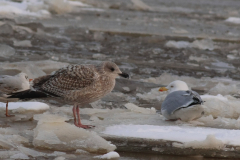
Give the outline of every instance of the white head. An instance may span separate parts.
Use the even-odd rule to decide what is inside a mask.
[[[21,90],[25,90],[30,88],[30,81],[33,79],[29,79],[27,74],[22,72],[22,73],[17,74],[16,77],[18,77],[21,83]]]
[[[16,76],[20,78],[22,81],[26,81],[29,82],[29,79],[27,74],[22,72],[16,75]]]
[[[177,80],[172,82],[166,87],[162,87],[158,90],[162,92],[164,91],[168,91],[169,93],[173,93],[172,92],[181,90],[185,91],[189,90],[189,89],[187,85],[184,81]]]

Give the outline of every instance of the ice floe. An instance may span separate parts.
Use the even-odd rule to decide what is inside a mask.
[[[238,17],[230,17],[228,18],[224,21],[235,24],[240,24],[240,18]]]
[[[112,151],[116,149],[116,146],[105,140],[94,132],[88,131],[81,128],[78,128],[71,124],[64,122],[69,119],[68,118],[60,116],[48,114],[44,114],[40,115],[35,115],[33,119],[38,120],[38,124],[36,128],[34,130],[34,134],[33,145],[38,148],[43,148],[52,150],[65,151],[73,151],[79,149],[81,149],[90,152],[95,152],[106,153]]]
[[[240,139],[238,138],[240,133],[240,130],[217,129],[215,128],[194,127],[180,126],[163,126],[143,125],[113,125],[115,126],[110,126],[105,129],[102,133],[109,135],[119,136],[124,137],[134,137],[152,139],[159,139],[178,142],[185,143],[187,147],[203,148],[211,148],[211,146],[209,147],[209,143],[200,143],[195,141],[205,141],[210,139],[213,141],[217,141],[216,145],[218,146],[222,143],[221,142],[225,145],[227,145],[240,146]],[[214,136],[209,136],[209,135],[213,135]]]

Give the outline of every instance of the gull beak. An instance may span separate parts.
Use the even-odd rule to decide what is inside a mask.
[[[29,79],[29,83],[30,82],[34,79]]]
[[[129,75],[127,73],[122,72],[122,73],[118,75],[124,78],[129,78]]]
[[[167,91],[169,90],[165,87],[162,87],[158,90],[161,92]]]

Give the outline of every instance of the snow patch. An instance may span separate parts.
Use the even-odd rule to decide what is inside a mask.
[[[117,152],[111,151],[113,152],[110,152],[101,156],[96,156],[93,158],[104,159],[108,159],[119,158],[120,156]]]
[[[22,108],[23,109],[29,111],[39,111],[48,110],[49,108],[49,106],[47,104],[39,102],[10,102],[8,106],[8,110],[17,110]],[[4,108],[4,109],[6,108],[6,104],[1,102],[0,103],[0,108]]]
[[[238,17],[230,17],[228,18],[224,21],[235,24],[240,24],[240,18]]]
[[[221,129],[211,128],[197,127],[175,126],[164,126],[142,125],[115,125],[113,126],[107,127],[103,133],[105,134],[118,136],[127,137],[135,137],[140,138],[157,139],[166,140],[179,142],[183,143],[195,141],[204,141],[207,137],[209,135],[214,135],[216,139],[221,140],[225,145],[229,145],[240,146],[240,139],[238,138],[240,133],[240,130],[233,130]]]
[[[138,107],[137,105],[130,103],[128,103],[124,105],[126,108],[134,112],[146,114],[155,114],[156,113],[156,109],[152,107],[153,108],[146,108]]]

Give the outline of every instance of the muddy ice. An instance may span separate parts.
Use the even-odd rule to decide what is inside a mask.
[[[74,126],[71,106],[62,101],[52,100],[34,100],[26,102],[9,103],[10,115],[14,113],[15,117],[5,118],[5,103],[0,104],[1,115],[0,142],[1,149],[0,154],[1,159],[80,159],[104,159],[116,158],[120,155],[120,159],[157,158],[144,154],[133,154],[137,152],[176,155],[201,155],[207,157],[239,157],[239,143],[225,137],[224,133],[230,131],[233,138],[238,134],[240,123],[239,115],[240,93],[240,68],[239,61],[240,57],[239,36],[239,3],[232,1],[225,2],[220,0],[216,2],[204,1],[147,1],[143,0],[119,1],[98,0],[66,1],[59,0],[50,2],[43,0],[39,1],[0,1],[0,74],[7,74],[12,75],[22,72],[26,72],[31,79],[51,73],[69,64],[89,63],[95,64],[107,59],[115,62],[121,70],[130,74],[130,80],[118,79],[113,92],[100,100],[91,104],[83,106],[80,111],[83,123],[95,125],[95,128],[88,130],[79,129]],[[191,89],[200,93],[205,103],[205,115],[199,119],[189,122],[178,121],[174,122],[165,121],[164,117],[160,114],[161,105],[167,94],[158,92],[158,88],[167,85],[176,79],[185,81]],[[174,131],[187,135],[190,133],[195,134],[194,129],[204,130],[206,134],[183,140],[177,139],[173,136],[161,137]],[[143,134],[147,132],[152,134]]]

